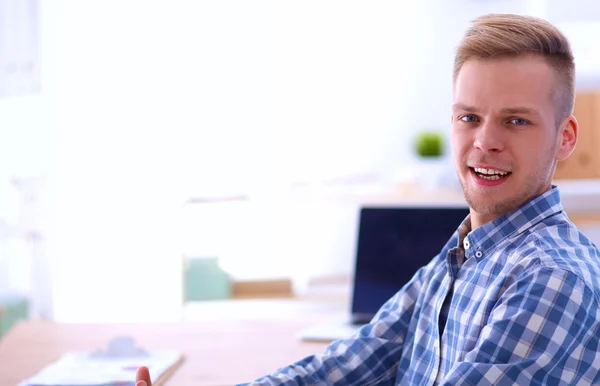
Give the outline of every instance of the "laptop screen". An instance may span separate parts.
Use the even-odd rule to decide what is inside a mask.
[[[360,210],[351,311],[353,323],[368,323],[383,304],[407,283],[419,268],[425,265],[438,254],[469,212],[468,207],[365,207]]]

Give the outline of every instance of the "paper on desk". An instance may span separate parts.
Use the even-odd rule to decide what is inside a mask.
[[[23,382],[18,386],[110,386],[114,385],[122,386],[135,385],[135,376],[137,369],[141,366],[148,366],[152,379],[157,379],[178,362],[181,357],[181,352],[173,350],[162,350],[137,352],[135,356],[124,354],[131,354],[131,352],[123,352],[111,350],[110,345],[108,350],[91,353],[87,352],[66,352],[56,361],[48,365],[33,377]]]

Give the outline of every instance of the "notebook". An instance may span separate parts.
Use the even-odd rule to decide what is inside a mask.
[[[440,252],[442,248],[468,214],[469,210],[467,205],[448,205],[376,207],[372,206],[360,208],[356,241],[350,314],[339,320],[333,320],[305,328],[298,333],[299,339],[306,340],[326,341],[347,338],[371,320],[380,307],[407,283],[421,266],[425,265]]]
[[[106,349],[89,352],[65,352],[54,362],[49,364],[32,377],[20,383],[18,386],[134,386],[137,369],[141,366],[148,366],[153,385],[161,386],[183,360],[183,354],[176,350],[145,350],[137,348],[134,341],[131,337],[124,336],[113,339]]]

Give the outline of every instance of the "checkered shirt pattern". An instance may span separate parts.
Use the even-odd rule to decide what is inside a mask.
[[[553,186],[550,190],[508,213],[474,230],[470,230],[470,220],[468,216],[441,251],[429,264],[421,268],[403,288],[382,306],[372,321],[350,338],[333,342],[321,354],[309,356],[249,384],[254,385],[562,385],[600,385],[600,250],[576,228],[563,211],[558,187]]]

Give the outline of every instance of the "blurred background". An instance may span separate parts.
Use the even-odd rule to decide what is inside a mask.
[[[548,0],[288,1],[0,0],[0,302],[11,305],[14,315],[66,321],[145,321],[178,320],[185,298],[228,298],[234,282],[288,279],[295,293],[302,293],[312,278],[352,274],[357,207],[367,201],[401,194],[461,201],[448,148],[452,62],[455,48],[472,18],[491,12],[508,12],[545,17],[564,31],[571,40],[576,55],[578,90],[595,89],[600,80],[600,2]],[[434,159],[419,156],[415,144],[422,132],[436,132],[444,150]],[[576,193],[587,189],[596,200],[600,165],[566,186]],[[189,288],[196,267],[212,288]]]

